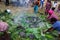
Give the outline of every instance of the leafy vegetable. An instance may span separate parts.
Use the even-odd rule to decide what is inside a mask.
[[[54,37],[52,36],[52,34],[43,34],[43,31],[46,30],[51,27],[51,24],[49,24],[49,22],[46,20],[46,16],[42,14],[41,15],[39,14],[39,16],[36,16],[35,14],[29,14],[29,13],[26,13],[25,15],[23,15],[24,13],[21,13],[22,15],[19,14],[19,16],[17,15],[16,18],[14,18],[15,16],[13,18],[13,15],[11,15],[11,13],[9,14],[7,12],[0,12],[1,15],[0,15],[0,20],[2,20],[6,22],[9,24],[9,28],[7,32],[10,33],[11,37],[12,40],[54,40]],[[35,20],[33,20],[34,18],[31,17],[36,17],[37,18],[38,17],[38,19]],[[37,24],[38,26],[35,27],[33,24]],[[32,28],[31,27],[29,27],[29,25],[33,25]],[[21,37],[21,36],[25,35],[26,37]],[[30,18],[26,19],[27,17],[30,17]],[[2,33],[0,33],[1,35]],[[13,21],[12,20],[13,19]],[[32,20],[32,22],[31,21]],[[36,20],[38,20],[36,21]],[[23,16],[22,15],[23,15]],[[20,25],[20,26],[19,26]],[[18,26],[19,26],[19,27]],[[34,26],[34,27],[33,27]],[[54,32],[55,33],[55,32]],[[22,35],[21,35],[22,34]]]

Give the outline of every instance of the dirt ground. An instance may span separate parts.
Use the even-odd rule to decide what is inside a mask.
[[[9,6],[5,6],[5,4],[4,3],[0,3],[0,10],[2,10],[2,11],[6,9],[10,9],[13,14],[13,15],[22,11],[26,11],[30,13],[34,12],[33,11],[33,8],[29,7],[30,8],[20,7],[15,7],[11,5]]]
[[[4,6],[6,5],[2,2],[0,2],[0,10],[2,10],[2,11],[6,9],[10,9],[12,14],[15,15],[18,13],[20,13],[22,10],[22,12],[27,11],[29,13],[33,13],[33,7],[27,7],[29,8],[21,7],[15,7],[11,5],[9,6]],[[39,9],[39,11],[44,13],[44,7],[43,9]],[[60,13],[55,12],[58,17],[59,15],[59,20],[60,18]],[[58,2],[59,3],[60,5],[60,2]],[[45,7],[45,4],[44,5]]]

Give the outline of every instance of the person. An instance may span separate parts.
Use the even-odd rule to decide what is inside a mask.
[[[20,0],[11,0],[11,3],[12,5],[17,7],[20,6]]]
[[[51,17],[56,17],[55,13],[54,12],[55,8],[54,7],[50,9],[48,13],[48,19],[53,18]]]
[[[25,4],[27,8],[29,4],[29,0],[25,0]]]
[[[5,22],[0,20],[0,32],[4,34],[0,35],[0,40],[10,40],[10,37],[8,33],[7,32],[8,28],[8,24]]]
[[[38,11],[38,6],[39,2],[38,4],[37,0],[34,6],[34,13],[36,14]]]
[[[55,1],[52,3],[52,7],[56,8],[58,4],[57,1]]]
[[[36,0],[30,0],[31,4],[32,3]]]
[[[58,10],[57,10],[60,14],[60,3],[58,6]]]
[[[40,0],[40,8],[43,8],[44,2],[44,0]]]
[[[1,0],[0,1],[1,3]]]
[[[51,4],[51,0],[47,0],[45,11],[45,14],[49,14],[48,13],[52,5]]]
[[[7,7],[9,4],[9,0],[6,0],[6,3],[5,3]]]
[[[54,7],[50,9],[48,13],[50,15],[54,13],[55,8]]]
[[[58,17],[54,12],[55,8],[53,6],[53,8],[49,10],[48,16],[48,20],[50,20],[52,18],[56,18],[58,21]]]
[[[50,32],[55,30],[58,31],[59,36],[57,37],[60,38],[60,21],[56,20],[55,18],[51,18],[50,23],[51,21],[52,27],[42,33]]]
[[[39,7],[40,5],[40,0],[37,0],[38,4]]]
[[[20,7],[20,0],[17,0],[16,3],[17,8],[19,5]]]

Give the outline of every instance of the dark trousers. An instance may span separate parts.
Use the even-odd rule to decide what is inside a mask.
[[[11,40],[10,36],[11,35],[6,32],[4,32],[3,35],[0,35],[0,40]]]
[[[6,0],[6,3],[5,3],[7,7],[9,4],[9,0]]]
[[[0,1],[1,3],[1,0]]]

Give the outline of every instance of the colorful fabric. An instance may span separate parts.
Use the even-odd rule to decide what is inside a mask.
[[[43,5],[44,1],[45,0],[40,0],[40,4],[41,2]]]
[[[47,2],[46,4],[46,8],[45,12],[48,13],[51,7],[51,3]]]
[[[1,20],[0,25],[0,32],[3,31],[7,30],[8,26],[9,25],[5,22],[2,22]]]
[[[38,5],[35,5],[34,8],[34,13],[37,13],[38,11]]]
[[[40,0],[40,8],[42,8],[44,3],[44,0]]]
[[[48,16],[48,19],[55,18],[58,20],[58,16],[53,13],[51,16]]]
[[[56,7],[58,4],[59,3],[54,3],[53,1],[52,6],[52,7]]]
[[[42,8],[44,3],[42,0],[40,3],[40,7]]]
[[[57,12],[59,12],[60,14],[60,7],[58,7]]]
[[[60,32],[60,21],[56,21],[52,26],[53,28]]]
[[[55,12],[53,10],[49,10],[49,13],[47,14],[51,15]]]

